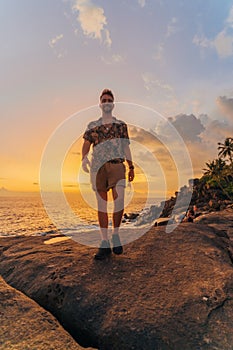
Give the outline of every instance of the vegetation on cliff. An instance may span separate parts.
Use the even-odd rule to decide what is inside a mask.
[[[233,200],[233,137],[229,137],[225,139],[224,143],[218,142],[218,148],[219,152],[218,154],[218,158],[206,164],[206,168],[202,170],[204,170],[204,174],[201,180],[208,187],[212,189],[218,189],[222,190],[222,195],[230,200]]]
[[[200,213],[216,211],[225,209],[227,206],[232,204],[233,200],[233,137],[229,137],[225,139],[224,143],[218,143],[218,158],[206,163],[206,167],[201,178],[191,179],[188,186],[184,185],[179,191],[175,193],[175,197],[172,197],[166,201],[161,203],[155,214],[161,217],[170,217],[174,214],[173,210],[176,203],[177,208],[175,213],[184,215],[184,210],[186,211],[192,209],[194,205]],[[190,192],[192,192],[191,200],[188,208],[185,206],[188,200],[186,196],[190,196]],[[177,205],[177,200],[180,205]],[[179,200],[177,196],[179,193]]]

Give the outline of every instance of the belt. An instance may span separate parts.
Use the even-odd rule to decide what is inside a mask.
[[[119,164],[119,163],[123,163],[124,161],[124,159],[120,158],[116,158],[118,159],[113,159],[108,161],[108,163]]]

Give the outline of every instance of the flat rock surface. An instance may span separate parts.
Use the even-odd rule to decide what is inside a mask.
[[[134,349],[139,350],[232,350],[233,338],[233,273],[232,242],[226,232],[206,224],[196,223],[183,223],[170,233],[166,233],[165,227],[154,227],[142,237],[124,247],[124,253],[120,256],[113,256],[105,261],[94,261],[93,256],[96,249],[81,245],[71,240],[65,240],[50,245],[44,244],[48,237],[1,238],[0,243],[0,272],[9,284],[22,291],[52,313],[81,346],[89,346],[105,350],[130,350]],[[233,215],[232,211],[226,215]],[[223,215],[220,211],[217,215]],[[233,221],[229,220],[229,226]]]
[[[47,349],[56,350],[60,349],[75,350],[79,350],[83,349],[74,340],[61,326],[57,320],[52,315],[22,293],[7,285],[4,280],[0,277],[0,348],[4,350],[43,350]]]
[[[233,240],[233,210],[231,207],[220,212],[213,212],[206,214],[200,216],[195,219],[195,223],[199,223],[207,225],[211,227],[216,228],[217,231],[221,231],[223,233],[227,234],[232,242]]]

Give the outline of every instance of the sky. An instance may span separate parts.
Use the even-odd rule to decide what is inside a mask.
[[[0,134],[0,186],[12,191],[38,191],[41,160],[45,147],[55,130],[71,116],[91,106],[98,105],[100,92],[105,88],[112,88],[117,102],[138,105],[141,117],[136,124],[143,126],[143,108],[149,108],[159,113],[163,118],[151,118],[150,130],[157,136],[169,134],[169,125],[175,127],[187,147],[191,158],[194,175],[200,176],[206,162],[217,156],[217,142],[223,142],[225,138],[233,135],[233,0],[120,0],[116,1],[96,0],[0,0],[0,35],[1,39],[0,94],[1,123]],[[152,140],[142,129],[135,129],[131,117],[122,114],[121,118],[133,125],[129,130],[133,140],[148,146],[153,154],[160,154],[159,166],[164,168],[171,156],[165,154],[160,142]],[[70,158],[66,178],[66,187],[75,186],[75,172],[80,161],[80,138],[70,151]],[[171,168],[164,170],[168,179],[173,177]],[[177,185],[177,180],[169,187],[172,192]],[[139,175],[134,183],[144,182]],[[138,150],[137,159],[144,157]],[[77,140],[83,130],[77,130]]]

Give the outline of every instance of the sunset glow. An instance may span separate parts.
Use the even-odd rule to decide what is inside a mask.
[[[117,101],[136,104],[156,111],[162,115],[164,119],[153,123],[144,129],[156,135],[167,135],[167,123],[176,128],[186,145],[191,157],[194,176],[200,176],[206,161],[217,155],[217,142],[222,142],[233,129],[233,93],[232,89],[233,73],[233,1],[173,1],[169,0],[143,1],[94,1],[65,0],[49,2],[41,1],[1,1],[0,8],[2,15],[1,94],[0,187],[12,191],[39,191],[39,175],[42,156],[48,141],[58,127],[76,113],[95,104],[98,109],[100,91],[107,86],[113,90]],[[177,190],[178,182],[176,162],[166,149],[166,145],[151,139],[151,134],[137,130],[137,114],[134,109],[123,110],[119,117],[132,125],[129,135],[137,142],[143,142],[156,157],[166,180],[166,193],[171,194]],[[77,178],[80,167],[81,131],[85,129],[84,125],[77,132],[77,142],[72,145],[64,160],[62,180],[64,190],[69,192],[78,191],[79,185]],[[148,179],[155,182],[155,192],[163,191],[162,176],[152,178],[137,165],[134,189],[136,194],[144,195]],[[140,122],[144,123],[141,111]],[[97,115],[92,115],[97,119],[100,114],[100,110]],[[121,109],[116,107],[117,116]],[[145,151],[140,157],[146,157]]]

